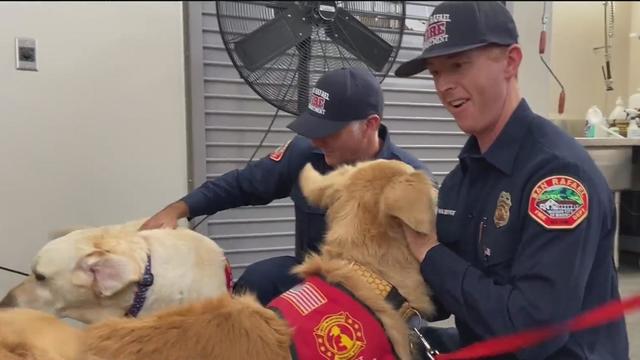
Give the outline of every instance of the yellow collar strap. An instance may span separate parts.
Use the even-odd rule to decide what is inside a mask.
[[[397,310],[401,312],[402,316],[405,321],[417,314],[419,317],[419,313],[409,305],[408,301],[398,291],[393,285],[386,280],[370,270],[370,269],[355,261],[351,261],[350,265],[356,272],[370,287],[372,289],[389,303]]]

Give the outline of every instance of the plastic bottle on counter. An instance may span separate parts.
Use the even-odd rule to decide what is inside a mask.
[[[620,134],[620,129],[614,122],[614,125],[608,129],[609,133],[608,136],[613,137],[621,137]]]
[[[628,103],[628,107],[633,109],[640,110],[640,88],[638,88],[636,93],[632,94],[629,98]]]
[[[626,116],[625,109],[623,101],[621,97],[617,97],[616,104],[614,108],[610,113],[608,118],[609,122],[613,122],[615,121],[619,122],[626,119]]]
[[[622,136],[623,137],[627,136],[627,128],[629,123],[622,98],[618,97],[616,101],[616,105],[610,114],[608,120],[612,125],[609,129],[609,135],[615,137],[612,132]]]
[[[607,122],[603,115],[601,111],[598,107],[594,105],[588,109],[586,116],[585,131],[585,137],[589,138],[604,137],[608,137],[608,134],[606,130],[607,126]]]
[[[630,138],[640,138],[640,127],[638,127],[637,123],[637,119],[634,119],[630,120],[629,125],[627,129],[627,137]]]

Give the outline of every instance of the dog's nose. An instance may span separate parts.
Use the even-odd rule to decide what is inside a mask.
[[[0,302],[0,308],[15,307],[16,303],[16,298],[12,293],[8,293]]]

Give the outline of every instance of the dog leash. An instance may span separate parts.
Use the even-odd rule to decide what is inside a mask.
[[[16,270],[9,268],[1,266],[0,265],[0,270],[1,270],[13,273],[24,276],[28,277],[29,275],[29,274]]]
[[[588,329],[603,325],[619,319],[626,313],[640,310],[640,294],[626,299],[611,301],[593,309],[585,312],[563,323],[526,330],[510,335],[501,336],[473,344],[452,353],[434,355],[434,360],[462,360],[477,359],[513,353],[523,349],[537,345],[554,337],[563,334],[571,333]]]

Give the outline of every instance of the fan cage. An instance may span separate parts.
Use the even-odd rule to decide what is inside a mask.
[[[369,69],[382,83],[397,58],[404,31],[405,5],[403,1],[336,1],[336,6],[343,8],[392,46],[393,50],[389,59],[381,71],[376,72],[345,49],[328,38],[324,31],[332,24],[313,24],[310,38],[291,48],[256,71],[250,71],[244,66],[234,50],[233,44],[275,17],[282,8],[281,2],[255,1],[217,1],[216,8],[218,23],[224,45],[235,68],[246,83],[263,99],[280,110],[297,115],[307,106],[311,87],[325,72],[344,67],[359,67]]]

